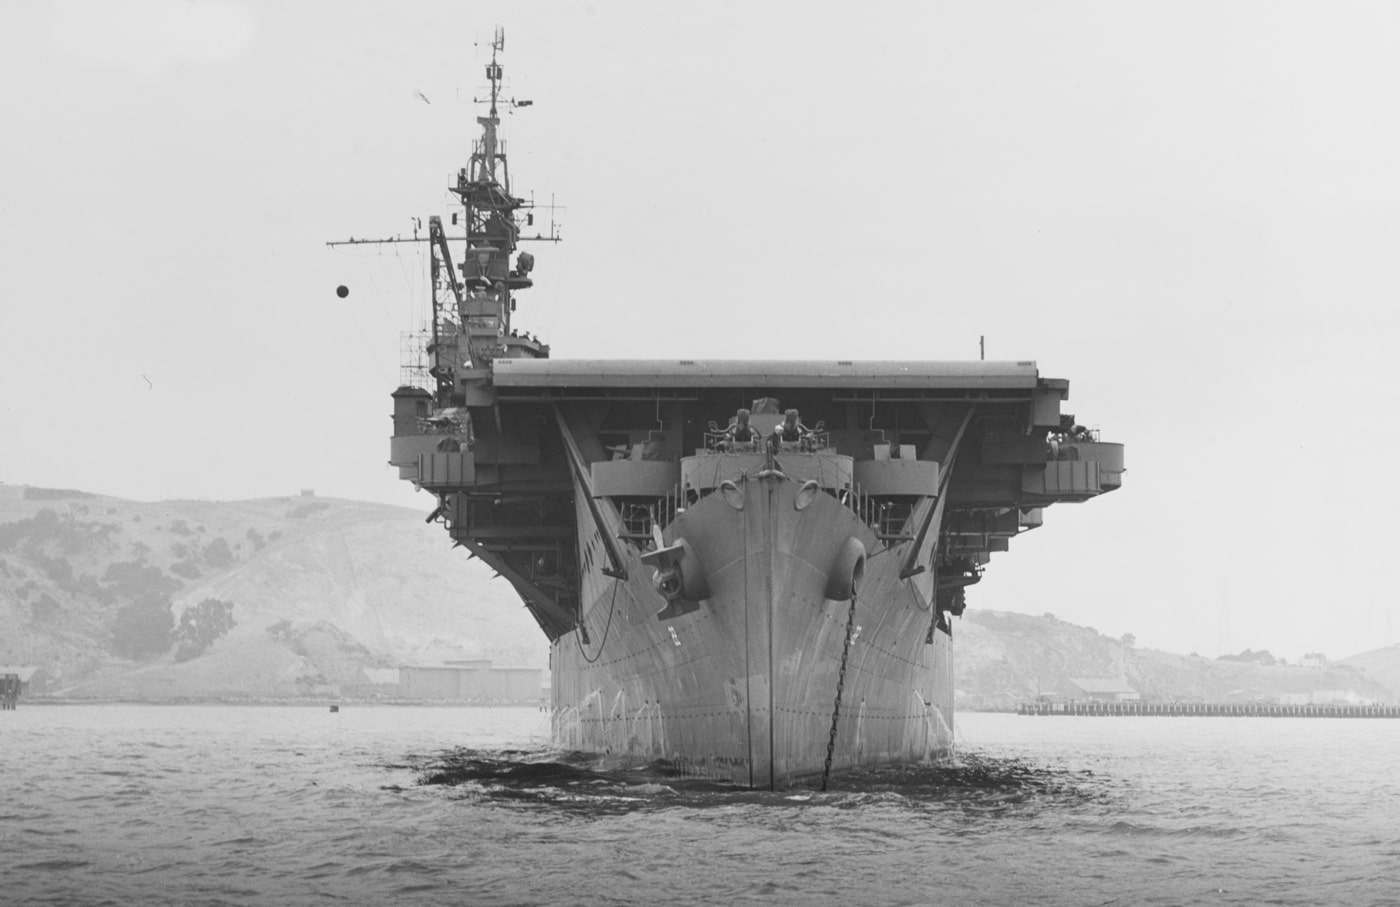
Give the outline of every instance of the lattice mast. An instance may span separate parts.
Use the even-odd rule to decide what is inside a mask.
[[[449,236],[440,217],[430,216],[428,237],[401,237],[331,241],[328,246],[427,242],[430,249],[430,276],[433,314],[429,340],[425,345],[427,372],[436,386],[437,407],[460,406],[464,401],[460,381],[466,378],[483,379],[492,360],[502,356],[548,357],[548,346],[512,332],[513,293],[532,286],[533,254],[515,251],[522,240],[560,242],[552,215],[548,235],[521,236],[521,225],[534,225],[535,202],[512,196],[505,145],[499,136],[501,110],[532,106],[532,101],[503,97],[504,71],[499,59],[504,50],[504,31],[497,27],[491,43],[491,61],[486,67],[489,96],[472,100],[487,106],[487,115],[475,118],[483,131],[474,145],[468,166],[458,170],[456,184],[448,189],[458,196],[465,211],[451,216],[451,224],[465,226],[464,235]],[[402,361],[406,368],[421,370],[416,357]],[[551,202],[546,208],[552,213],[558,208]]]
[[[431,274],[434,290],[433,374],[439,385],[439,405],[450,405],[454,374],[464,369],[484,367],[506,351],[505,339],[511,334],[511,315],[515,308],[513,293],[533,285],[529,275],[535,261],[529,252],[516,252],[521,236],[521,220],[533,224],[533,215],[520,210],[533,206],[512,194],[506,148],[499,135],[501,106],[524,107],[533,102],[502,98],[504,71],[499,59],[504,49],[504,32],[498,27],[491,44],[492,56],[485,69],[490,94],[475,101],[489,105],[486,115],[475,118],[481,129],[467,166],[458,171],[456,184],[449,188],[460,198],[466,235],[463,258],[455,262],[440,218],[430,218]]]

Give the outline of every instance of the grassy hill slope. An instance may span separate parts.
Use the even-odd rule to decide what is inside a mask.
[[[1136,648],[1087,628],[1043,616],[971,609],[955,625],[955,684],[958,706],[969,708],[1008,708],[1041,695],[1076,696],[1069,682],[1072,678],[1112,678],[1125,680],[1147,700],[1170,701],[1249,702],[1259,700],[1284,701],[1289,697],[1305,697],[1318,701],[1339,700],[1393,702],[1400,686],[1389,686],[1380,677],[1343,662],[1321,669],[1296,666],[1251,664]]]
[[[425,524],[420,512],[381,505],[308,497],[232,502],[183,501],[139,503],[75,492],[0,485],[0,663],[39,665],[48,691],[70,696],[135,698],[288,697],[342,692],[364,683],[363,669],[487,657],[501,664],[545,667],[545,639],[508,585],[455,549],[439,527]],[[971,609],[955,625],[955,683],[961,708],[1007,708],[1042,694],[1070,694],[1070,678],[1121,677],[1150,700],[1247,701],[1298,696],[1392,702],[1400,685],[1400,646],[1367,654],[1324,669],[1238,663],[1141,649],[1050,617]]]
[[[507,584],[456,550],[439,527],[425,524],[419,512],[381,505],[308,497],[232,502],[183,501],[140,503],[71,492],[0,485],[0,644],[0,662],[41,665],[50,690],[70,695],[123,696],[295,695],[361,680],[359,668],[482,657],[504,664],[544,667],[548,650],[543,636]],[[162,647],[162,633],[177,632],[183,615],[206,601],[231,605],[232,628],[202,643],[192,658],[172,642]],[[161,604],[169,607],[161,628]]]
[[[1374,650],[1343,659],[1341,663],[1363,671],[1369,676],[1393,690],[1400,692],[1400,645],[1392,645],[1380,649]]]

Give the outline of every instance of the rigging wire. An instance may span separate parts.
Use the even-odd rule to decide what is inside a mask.
[[[407,323],[411,331],[414,327],[418,305],[418,288],[415,281],[410,279],[402,254],[396,248],[395,253],[407,292],[406,306],[407,310]]]
[[[582,658],[589,664],[594,664],[601,658],[609,633],[614,613],[617,594],[620,584],[620,580],[614,579],[613,584],[613,592],[610,604],[608,616],[603,636],[599,644],[597,652],[593,658],[589,658],[583,647],[579,634],[575,632],[574,637]]]
[[[374,274],[371,270],[367,275],[374,292],[374,297],[379,306],[379,311],[383,314],[391,329],[397,332],[402,329],[402,325],[397,323]]]
[[[553,328],[556,324],[556,319],[559,308],[559,297],[564,281],[566,256],[555,254],[549,261],[554,279],[548,280],[549,290],[547,297],[541,300],[540,316],[543,323],[537,334],[544,339],[545,345],[551,345]],[[553,247],[557,252],[560,243],[554,243]]]
[[[376,351],[376,345],[371,341],[370,336],[362,322],[359,314],[355,305],[349,305],[344,308],[349,314],[346,320],[350,324],[362,346],[363,353],[386,384],[393,384],[393,377],[391,373],[386,373],[384,363],[380,355]]]
[[[905,584],[913,599],[914,604],[919,611],[927,613],[933,606],[934,602],[931,599],[927,605],[920,604],[922,596],[912,582]],[[935,582],[935,598],[936,596],[936,580]]]

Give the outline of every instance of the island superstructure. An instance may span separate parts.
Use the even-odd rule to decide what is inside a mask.
[[[1120,487],[1123,446],[1101,441],[1064,411],[1069,382],[1041,376],[1033,362],[637,360],[553,359],[548,346],[516,329],[517,297],[533,284],[534,257],[518,248],[534,226],[534,209],[511,188],[499,117],[503,98],[500,32],[486,74],[491,94],[470,159],[451,188],[462,204],[449,225],[431,217],[428,230],[433,306],[421,373],[394,391],[391,461],[402,477],[438,499],[429,517],[513,586],[551,644],[553,732],[558,747],[766,789],[855,766],[929,759],[952,746],[952,624],[991,557],[1021,533],[1040,526],[1047,505],[1088,499]]]

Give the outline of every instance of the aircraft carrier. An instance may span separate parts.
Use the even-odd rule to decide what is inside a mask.
[[[394,392],[391,460],[401,477],[438,498],[431,515],[456,542],[511,583],[551,643],[553,733],[558,747],[763,789],[798,783],[856,766],[925,760],[947,752],[953,743],[953,624],[989,559],[1020,533],[1039,527],[1047,505],[1086,500],[1120,487],[1123,446],[1102,441],[1064,411],[1069,382],[1040,375],[1034,362],[634,360],[553,359],[549,347],[515,327],[516,296],[531,287],[534,256],[517,248],[523,241],[559,238],[537,226],[534,204],[513,194],[500,129],[502,109],[529,103],[503,97],[500,32],[485,74],[491,90],[470,159],[451,187],[461,205],[448,221],[429,219],[433,322],[421,338],[422,367]]]

